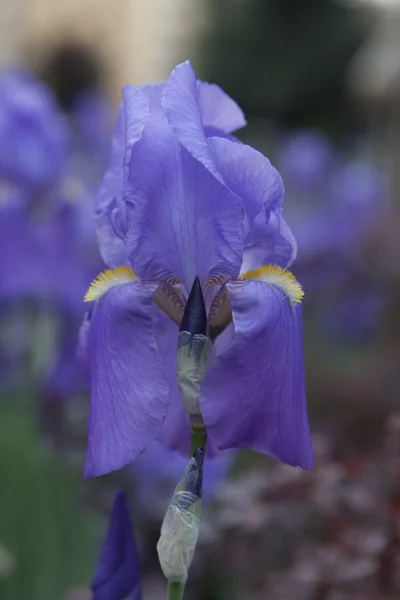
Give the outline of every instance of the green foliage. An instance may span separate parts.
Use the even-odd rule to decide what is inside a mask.
[[[35,419],[30,408],[14,400],[0,400],[0,542],[14,555],[15,567],[10,576],[0,578],[0,598],[11,600],[25,600],[29,598],[37,600],[62,600],[69,588],[77,586],[88,586],[92,575],[98,549],[95,542],[96,534],[96,524],[93,517],[80,507],[77,500],[77,491],[83,474],[61,463],[42,446],[36,436],[34,429]]]

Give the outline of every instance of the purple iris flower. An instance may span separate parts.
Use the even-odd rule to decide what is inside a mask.
[[[306,408],[301,321],[301,287],[287,269],[296,255],[296,243],[282,215],[283,187],[281,177],[262,154],[232,138],[231,133],[246,124],[241,108],[217,86],[198,81],[189,61],[177,66],[166,83],[141,88],[125,86],[112,146],[111,160],[99,194],[96,221],[101,255],[111,269],[100,275],[90,288],[85,299],[94,301],[89,334],[91,393],[88,446],[85,468],[85,476],[97,476],[130,463],[155,439],[188,455],[190,430],[176,378],[176,343],[184,306],[197,275],[203,289],[210,331],[215,340],[216,356],[201,385],[200,408],[207,431],[209,452],[231,448],[249,448],[269,454],[287,463],[309,469],[313,461]]]
[[[28,73],[18,72],[8,72],[0,80],[0,177],[8,181],[15,181],[22,186],[28,187],[32,189],[41,188],[54,182],[60,177],[65,167],[69,141],[69,134],[66,121],[58,110],[50,92],[46,87],[32,78]]]
[[[93,600],[137,600],[141,600],[141,592],[139,559],[127,503],[124,491],[119,491],[116,495],[112,512],[106,541],[99,560],[96,573],[92,582]]]

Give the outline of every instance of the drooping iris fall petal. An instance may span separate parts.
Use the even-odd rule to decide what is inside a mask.
[[[152,296],[156,286],[135,281],[112,287],[97,303],[91,319],[89,341],[91,387],[91,399],[88,432],[88,446],[85,465],[85,476],[97,476],[119,468],[135,459],[160,432],[166,414],[168,401],[168,384],[163,372],[152,327]]]
[[[219,448],[248,448],[268,454],[288,464],[308,468],[312,467],[313,459],[307,416],[302,341],[301,304],[293,305],[290,299],[280,287],[263,282],[251,280],[227,284],[231,300],[235,333],[229,345],[222,351],[206,376],[201,387],[200,408],[210,436],[216,440]]]

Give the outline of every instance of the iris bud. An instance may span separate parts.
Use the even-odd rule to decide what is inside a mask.
[[[199,397],[200,393],[200,386],[210,365],[213,354],[214,348],[210,339],[207,335],[207,316],[202,289],[198,277],[196,277],[193,284],[184,312],[178,337],[178,344],[176,368],[177,378],[185,409],[189,415],[200,415]]]
[[[203,463],[204,453],[202,449],[197,448],[189,462],[181,479],[176,488],[162,524],[160,538],[157,545],[157,549],[161,567],[167,580],[172,583],[184,583],[187,578],[189,568],[191,564],[199,533],[203,477]]]

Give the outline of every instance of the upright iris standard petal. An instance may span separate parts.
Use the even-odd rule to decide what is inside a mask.
[[[256,268],[263,264],[275,264],[283,268],[289,267],[297,256],[297,243],[289,227],[281,214],[278,212],[263,209],[255,219],[246,241],[241,271],[242,273]]]
[[[206,138],[204,127],[206,123],[202,115],[201,96],[198,92],[196,76],[189,61],[178,66],[172,73],[165,87],[162,100],[162,105],[173,130],[176,138],[196,160],[202,163],[205,168],[239,197],[245,209],[249,214],[252,221],[265,204],[269,207],[279,206],[283,199],[283,187],[280,175],[271,165],[267,158],[249,146],[219,137]]]
[[[281,286],[258,281],[244,281],[227,284],[232,306],[235,331],[232,341],[221,353],[203,381],[200,400],[202,413],[209,435],[216,440],[220,449],[236,447],[252,449],[266,453],[288,464],[308,469],[314,464],[307,417],[302,343],[301,304],[294,305]]]
[[[152,326],[152,296],[156,286],[134,282],[115,286],[100,299],[93,312],[90,326],[89,347],[90,355],[91,397],[88,433],[88,447],[85,466],[85,476],[97,476],[119,468],[135,459],[160,432],[167,410],[169,390],[157,349]]]
[[[125,600],[128,596],[130,600],[141,600],[141,593],[139,559],[127,503],[124,492],[120,491],[116,494],[106,541],[91,586],[93,593],[93,600]]]
[[[247,124],[243,112],[236,102],[217,85],[201,81],[197,81],[197,89],[198,101],[202,116],[204,126],[212,127],[219,129],[226,133],[231,133],[243,127]]]
[[[243,212],[238,200],[183,148],[174,139],[164,116],[160,110],[145,127],[141,140],[133,146],[125,197],[127,208],[128,225],[127,230],[127,250],[135,272],[143,279],[161,279],[174,275],[181,278],[189,291],[197,274],[202,282],[210,273],[218,273],[226,279],[236,277],[240,269],[243,249]]]
[[[106,264],[110,266],[117,266],[125,263],[126,257],[124,240],[125,230],[125,207],[122,199],[124,178],[124,162],[129,159],[132,147],[140,138],[149,113],[148,101],[145,95],[139,89],[132,86],[126,86],[124,90],[124,102],[120,105],[116,127],[112,140],[110,160],[109,166],[104,176],[96,202],[96,220],[97,234],[101,255]]]

